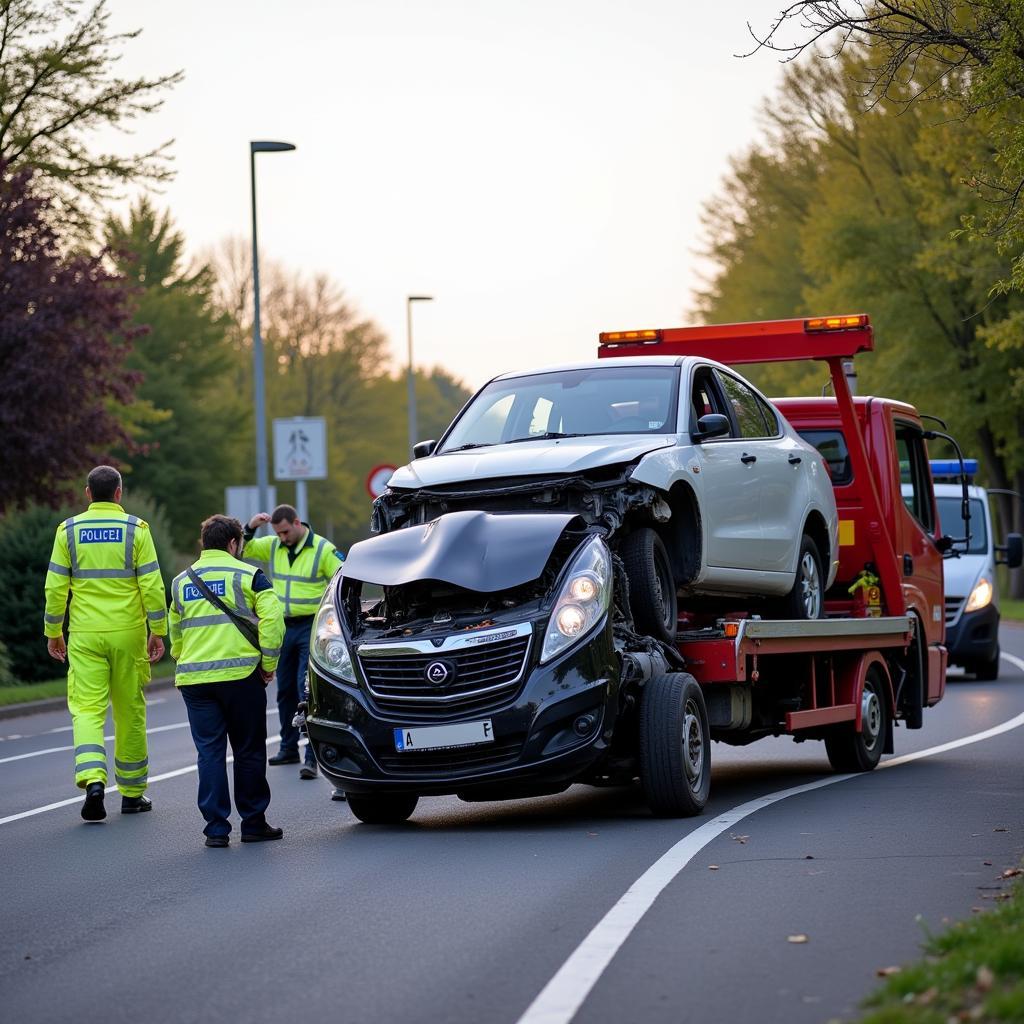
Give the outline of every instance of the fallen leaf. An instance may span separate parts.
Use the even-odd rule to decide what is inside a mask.
[[[1005,879],[1016,877],[1024,874],[1024,869],[1018,868],[1011,868],[1003,871],[1001,877]]]
[[[811,860],[809,859],[814,859],[813,855],[808,854],[804,856],[804,859]]]
[[[876,970],[876,975],[880,977],[887,977],[901,972],[901,966],[892,965],[894,966],[881,967]]]
[[[719,866],[716,864],[711,864],[713,865],[709,865],[709,870],[715,871],[719,870]]]
[[[806,944],[809,940],[807,934],[795,934],[787,936],[787,941],[792,944]]]
[[[730,834],[730,838],[744,845],[750,837],[747,835],[738,835]]]
[[[993,829],[993,832],[998,833],[1002,832],[1003,833],[1007,833],[1011,830],[1006,827],[997,827]]]
[[[976,976],[976,985],[979,990],[984,991],[988,991],[992,989],[995,981],[995,976],[993,971],[987,965],[982,965],[977,969]]]
[[[976,906],[971,908],[971,912],[974,913],[982,913],[984,908]]]
[[[993,862],[988,860],[986,860],[982,862],[984,866],[992,866]]]

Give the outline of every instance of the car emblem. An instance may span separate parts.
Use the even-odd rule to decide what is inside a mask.
[[[434,661],[427,666],[424,672],[425,679],[433,686],[439,688],[445,687],[451,680],[454,674],[453,666],[446,662],[442,661]]]

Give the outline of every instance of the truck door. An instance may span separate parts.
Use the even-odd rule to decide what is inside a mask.
[[[902,568],[905,596],[908,609],[915,611],[922,622],[928,648],[928,690],[925,703],[933,704],[943,697],[944,685],[940,647],[944,639],[944,608],[942,556],[935,543],[938,523],[925,443],[920,426],[914,422],[894,416],[893,425],[903,501],[896,504],[896,529],[894,538]]]

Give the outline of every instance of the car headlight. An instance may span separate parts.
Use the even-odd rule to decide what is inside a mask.
[[[342,632],[339,617],[335,605],[332,589],[328,587],[315,618],[312,635],[311,652],[314,659],[319,665],[347,682],[356,683],[355,675],[350,653]]]
[[[971,612],[979,610],[987,606],[991,603],[993,596],[993,588],[991,582],[983,576],[976,584],[969,597],[965,607],[965,612]]]
[[[540,659],[541,664],[548,661],[582,639],[598,623],[608,610],[612,591],[612,565],[608,548],[600,537],[594,537],[574,556],[549,617]]]

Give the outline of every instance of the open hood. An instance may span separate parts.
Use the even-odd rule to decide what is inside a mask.
[[[649,452],[676,444],[673,435],[623,435],[619,434],[520,442],[422,458],[398,469],[388,481],[391,488],[411,489],[508,477],[570,475],[603,466],[630,462]]]
[[[555,545],[568,525],[578,517],[568,514],[544,513],[497,515],[469,510],[448,513],[424,525],[412,526],[355,543],[350,549],[342,570],[343,577],[384,586],[399,586],[417,581],[436,580],[476,592],[493,593],[531,582],[540,576]]]

